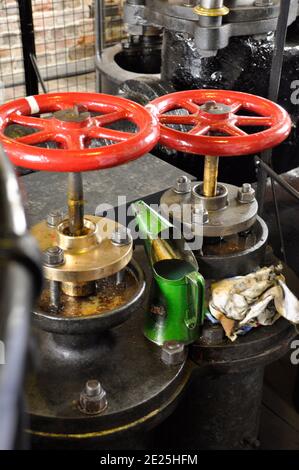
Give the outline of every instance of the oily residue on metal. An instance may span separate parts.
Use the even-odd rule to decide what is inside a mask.
[[[205,242],[202,249],[205,256],[218,256],[242,252],[251,248],[256,244],[257,240],[257,234],[253,231],[243,236],[238,234],[237,234],[226,237],[221,239],[215,240],[215,243],[209,243]]]
[[[127,269],[123,280],[124,281],[116,285],[115,275],[96,282],[96,294],[88,297],[70,297],[61,292],[61,305],[59,311],[56,313],[52,311],[49,302],[49,290],[47,286],[44,290],[38,304],[38,308],[42,311],[49,314],[54,314],[61,317],[82,317],[93,316],[103,314],[126,305],[133,297],[137,291],[138,287],[138,283],[136,278],[131,271]]]

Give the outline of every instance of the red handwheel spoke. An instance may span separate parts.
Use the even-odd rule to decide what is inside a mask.
[[[165,124],[184,125],[193,125],[197,123],[197,119],[195,116],[189,115],[168,115],[164,114],[159,117],[159,120],[161,124]]]
[[[53,135],[51,132],[45,131],[41,131],[34,133],[24,136],[14,139],[19,143],[30,145],[34,145],[42,143],[51,140],[53,140]]]
[[[180,101],[179,106],[181,108],[186,109],[189,113],[194,114],[196,114],[200,112],[200,106],[195,103],[190,99],[191,100],[186,100]]]
[[[49,120],[41,118],[39,118],[31,116],[23,115],[16,113],[12,113],[9,117],[10,122],[12,123],[21,125],[26,127],[30,127],[38,129],[45,129],[49,124]]]
[[[200,136],[201,135],[205,135],[209,132],[210,128],[210,125],[198,124],[193,129],[188,132],[188,134]]]
[[[236,116],[236,124],[239,126],[260,126],[271,127],[273,123],[273,119],[270,117],[250,116],[243,116],[239,115],[241,116]]]
[[[124,109],[123,109],[113,112],[102,115],[93,117],[92,120],[96,126],[104,126],[111,123],[128,118],[128,112]]]
[[[59,136],[62,141],[64,141],[65,147],[70,150],[83,150],[85,147],[84,137],[79,133],[75,131],[71,131],[67,134],[64,134]]]
[[[238,102],[232,102],[232,103],[227,105],[230,107],[230,111],[231,113],[235,113],[241,109],[242,107],[242,103]]]
[[[234,125],[230,123],[226,123],[217,127],[217,130],[221,132],[225,133],[231,136],[248,136],[248,134],[244,131],[240,129]]]
[[[94,127],[88,130],[88,137],[91,139],[108,139],[110,140],[119,142],[126,141],[134,136],[135,134],[133,133],[121,131],[116,130],[102,127]]]

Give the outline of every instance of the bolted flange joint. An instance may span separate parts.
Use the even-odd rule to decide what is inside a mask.
[[[168,365],[178,365],[184,362],[186,358],[187,352],[186,354],[185,346],[184,344],[178,341],[172,340],[173,341],[168,341],[164,342],[161,352],[161,358],[164,363]]]
[[[241,203],[247,204],[248,203],[252,203],[255,199],[255,192],[254,188],[252,188],[251,184],[247,183],[244,183],[238,192],[238,201]]]
[[[99,414],[103,412],[107,408],[108,404],[106,392],[103,388],[98,380],[91,380],[87,381],[83,390],[80,395],[79,404],[79,410],[83,413],[93,415]]]

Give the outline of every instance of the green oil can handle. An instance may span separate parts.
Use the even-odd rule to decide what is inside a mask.
[[[186,310],[185,324],[189,329],[193,329],[203,322],[205,313],[204,308],[205,283],[204,279],[200,273],[194,271],[186,275],[187,289],[187,302],[188,302]]]

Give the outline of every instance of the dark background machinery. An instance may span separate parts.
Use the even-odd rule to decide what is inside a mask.
[[[116,92],[118,86],[124,95],[134,97],[137,101],[144,102],[174,90],[210,88],[227,89],[246,92],[261,96],[268,97],[271,67],[275,45],[275,34],[279,12],[280,2],[275,0],[257,1],[250,0],[221,2],[212,0],[180,2],[139,1],[129,0],[125,6],[125,21],[128,25],[129,39],[120,44],[102,51],[98,46],[96,61],[96,65],[101,77],[102,90],[106,92]],[[298,163],[298,139],[296,128],[298,119],[297,102],[291,99],[292,93],[296,92],[296,84],[298,64],[298,23],[297,19],[298,1],[292,0],[289,6],[288,23],[289,27],[287,39],[284,49],[284,63],[278,100],[292,115],[294,127],[290,140],[274,152],[274,165],[276,170],[280,172],[296,167]],[[237,158],[224,163],[220,171],[220,176],[223,181],[241,185],[245,180],[251,182],[257,180],[253,158],[241,163]],[[199,178],[202,171],[201,164],[196,157],[163,151],[159,154],[163,159]],[[161,50],[161,61],[160,78],[156,75],[160,59],[158,55],[159,43]],[[219,9],[218,16],[209,16],[209,9]],[[99,17],[101,12],[101,1],[98,1],[98,10]],[[228,14],[223,8],[223,2],[229,10]],[[199,4],[203,11],[199,10],[195,11]]]

